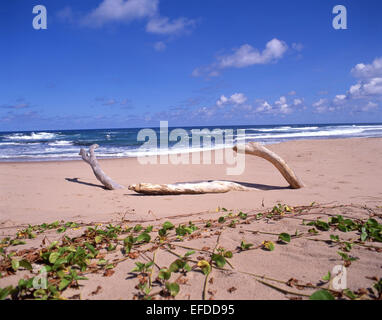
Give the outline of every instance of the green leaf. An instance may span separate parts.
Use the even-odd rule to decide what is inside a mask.
[[[94,239],[96,244],[100,243],[102,241],[103,237],[98,235],[98,237],[97,235]]]
[[[153,226],[151,225],[149,226],[145,229],[146,234],[147,233],[148,233],[152,231],[153,230]]]
[[[170,230],[174,228],[175,227],[171,222],[167,221],[163,223],[162,228],[166,230]]]
[[[143,228],[141,224],[139,224],[135,225],[136,226],[132,229],[136,232],[138,232],[142,230]]]
[[[94,258],[98,253],[98,252],[94,247],[94,246],[87,242],[85,242],[85,245],[93,255]]]
[[[166,289],[170,292],[171,296],[175,297],[179,292],[180,289],[178,284],[174,282],[175,283],[172,283],[166,282]]]
[[[169,269],[165,268],[166,269],[162,269],[159,271],[158,278],[162,280],[169,280],[171,276],[171,271]]]
[[[12,292],[13,288],[12,286],[7,286],[9,287],[6,287],[2,289],[0,287],[0,300],[5,300],[10,293]]]
[[[31,263],[27,260],[24,259],[20,261],[19,264],[22,267],[30,271],[33,269]]]
[[[330,281],[331,277],[331,274],[329,270],[328,272],[324,277],[323,275],[322,280],[326,281]]]
[[[204,260],[200,260],[197,264],[197,266],[201,268],[204,275],[208,275],[211,271],[211,266],[208,261]]]
[[[183,256],[187,257],[195,253],[195,251],[193,250],[191,251],[189,251]]]
[[[97,265],[105,265],[109,262],[108,261],[104,259],[100,259],[97,263]]]
[[[314,228],[312,228],[308,230],[309,233],[314,234],[318,234],[318,231]]]
[[[262,243],[265,249],[270,250],[268,251],[273,251],[275,248],[275,246],[273,242],[271,241],[263,241],[263,243]]]
[[[214,261],[219,268],[223,268],[226,263],[226,259],[221,255],[217,254],[213,254],[212,257],[212,261]]]
[[[143,271],[143,270],[145,266],[145,264],[141,262],[135,262],[136,267],[134,269],[133,268],[131,272],[139,272]]]
[[[353,244],[348,242],[345,242],[344,245],[344,250],[348,252],[350,252],[353,246]]]
[[[362,242],[366,241],[368,237],[368,233],[367,235],[366,231],[362,231],[361,236],[360,238]]]
[[[10,245],[15,245],[13,246],[20,245],[26,244],[26,242],[21,240],[15,239],[14,239],[10,241]]]
[[[366,223],[367,225],[375,227],[378,227],[379,224],[378,223],[375,219],[371,218],[369,218]]]
[[[14,259],[13,258],[11,262],[12,268],[14,271],[17,271],[20,265],[18,260]]]
[[[335,242],[338,242],[339,240],[339,236],[337,235],[330,235],[330,239]]]
[[[218,222],[221,223],[225,222],[225,218],[226,217],[222,216],[220,218],[219,216]]]
[[[315,292],[308,298],[311,300],[334,300],[334,298],[332,294],[328,291],[323,289]]]
[[[241,241],[240,249],[241,248],[243,250],[248,250],[254,245],[251,243],[246,243],[243,241]]]
[[[130,235],[124,239],[124,243],[125,245],[130,244],[134,244],[136,241],[136,239],[132,236]]]
[[[63,290],[71,284],[72,280],[70,277],[70,279],[66,278],[62,278],[60,282],[58,290],[59,289],[61,291]]]
[[[339,251],[337,253],[341,256],[344,261],[354,261],[358,259],[357,257],[353,257],[347,256],[349,255],[343,252]]]
[[[279,241],[287,242],[288,244],[291,240],[291,236],[287,233],[281,233],[279,236]]]
[[[329,224],[323,221],[317,220],[315,225],[316,225],[317,228],[324,231],[328,231],[330,228]]]
[[[57,233],[62,233],[66,231],[66,227],[62,226],[64,227],[61,227],[57,229]]]
[[[240,211],[238,216],[242,219],[245,220],[247,218],[247,214],[244,213]]]
[[[232,258],[233,257],[233,253],[231,251],[228,251],[224,252],[224,257],[228,258]]]
[[[160,237],[164,237],[167,233],[167,229],[161,228],[163,229],[159,229],[158,232],[158,233]]]
[[[357,298],[357,296],[349,289],[345,289],[343,292],[347,297],[353,300]]]
[[[114,245],[114,246],[110,243],[108,247],[107,246],[107,251],[112,251],[116,249],[116,245]]]
[[[148,233],[144,232],[142,233],[137,237],[136,241],[139,242],[149,242],[151,239],[150,235]]]
[[[60,255],[58,252],[52,252],[49,257],[49,261],[52,265],[53,264],[56,262]]]
[[[382,294],[382,278],[380,279],[379,280],[379,281],[374,284],[373,287],[377,290],[378,294]]]
[[[180,259],[175,260],[169,267],[169,270],[172,272],[178,272],[182,267],[183,269],[184,263],[184,261]]]

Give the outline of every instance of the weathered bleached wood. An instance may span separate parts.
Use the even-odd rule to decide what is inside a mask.
[[[96,158],[94,150],[99,147],[97,144],[94,144],[89,147],[89,151],[87,153],[85,149],[81,148],[79,154],[80,155],[81,155],[83,160],[90,165],[97,179],[104,185],[106,189],[112,190],[117,189],[121,189],[125,187],[115,182],[109,177],[107,176],[101,168]]]
[[[151,195],[168,195],[191,194],[218,193],[223,193],[234,190],[241,191],[246,191],[250,190],[250,189],[240,184],[234,182],[226,181],[206,181],[204,182],[187,183],[165,184],[161,184],[141,183],[129,186],[128,189],[139,193]]]
[[[269,161],[275,166],[287,181],[290,185],[291,188],[296,189],[304,187],[304,185],[294,172],[280,156],[258,143],[254,142],[250,142],[241,147],[235,146],[232,148],[236,151],[244,150],[246,154],[249,154],[257,156]]]
[[[232,190],[243,191],[251,190],[250,189],[238,183],[227,181],[205,181],[207,182],[187,183],[164,184],[138,183],[140,184],[130,185],[128,188],[138,193],[153,195],[167,195],[190,194],[217,193],[224,193]],[[282,158],[259,143],[251,142],[246,144],[232,147],[237,152],[244,152],[247,154],[258,156],[271,162],[280,172],[290,185],[291,188],[295,189],[302,188],[304,185],[300,179],[296,175],[293,171]]]

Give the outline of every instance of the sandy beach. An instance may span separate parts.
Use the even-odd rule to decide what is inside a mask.
[[[367,220],[372,214],[381,223],[379,208],[382,204],[382,138],[354,138],[344,139],[291,141],[267,146],[285,159],[307,187],[296,190],[291,189],[277,170],[265,160],[251,156],[246,157],[245,172],[239,176],[227,176],[224,165],[142,165],[134,158],[125,159],[99,160],[103,170],[119,183],[125,186],[140,182],[167,183],[218,180],[228,180],[243,183],[250,187],[251,191],[233,191],[222,194],[163,196],[143,196],[127,189],[109,191],[104,189],[96,179],[90,167],[83,161],[12,163],[0,163],[0,238],[14,235],[16,230],[26,226],[59,221],[72,221],[80,223],[114,223],[154,225],[154,230],[168,220],[175,225],[191,221],[214,220],[229,212],[236,214],[242,211],[249,215],[271,210],[277,203],[286,204],[293,207],[308,206],[314,202],[328,209],[318,208],[306,214],[303,219],[327,219],[329,215],[340,214],[356,219]],[[321,278],[336,265],[341,264],[341,257],[337,254],[338,248],[318,241],[309,241],[303,237],[294,239],[288,245],[277,245],[273,252],[260,249],[235,253],[230,261],[235,268],[211,273],[205,298],[222,299],[284,299],[293,296],[255,280],[252,273],[286,281],[293,278],[305,283],[318,284]],[[219,246],[235,251],[242,240],[259,245],[266,239],[277,243],[277,236],[252,232],[246,233],[245,229],[258,230],[277,234],[283,232],[294,234],[296,229],[306,233],[310,227],[302,224],[302,218],[275,221],[259,220],[247,225],[243,224],[235,228],[224,227],[210,230],[207,237],[188,239],[183,245],[195,248],[209,247],[211,251],[215,246],[218,238]],[[127,259],[114,267],[115,273],[109,277],[96,273],[88,275],[89,280],[80,280],[80,288],[69,288],[62,296],[86,299],[132,299],[136,293],[137,279],[128,275],[136,262],[153,258],[151,251],[138,258]],[[351,263],[348,269],[348,286],[353,290],[370,287],[373,282],[371,277],[382,277],[382,261],[378,250],[369,250],[355,245],[350,253],[359,259]],[[203,299],[204,273],[191,271],[180,277],[180,291],[177,299]],[[0,279],[0,287],[16,283],[20,276],[28,275],[29,271],[22,271],[15,275],[11,274]],[[167,251],[156,255],[156,264],[161,268],[176,258]],[[39,248],[44,234],[35,238],[26,240],[26,244],[8,249]],[[328,239],[329,234],[339,234],[341,238],[351,239],[357,232],[343,233],[337,231],[316,236],[320,239]],[[47,241],[60,240],[63,235],[51,230],[46,233]],[[313,292],[312,288],[300,289],[283,285],[287,289],[305,294]],[[192,257],[203,256],[207,252],[196,252]],[[184,254],[187,250],[177,247],[175,251]],[[123,255],[118,251],[113,259],[120,259]],[[75,235],[85,229],[69,231]]]

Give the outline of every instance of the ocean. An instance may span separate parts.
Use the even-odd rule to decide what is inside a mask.
[[[7,132],[0,132],[0,161],[44,161],[79,160],[80,156],[78,155],[80,148],[85,148],[95,143],[100,146],[96,153],[98,158],[114,158],[133,157],[163,153],[174,153],[189,150],[175,141],[168,144],[168,149],[159,148],[159,142],[157,148],[143,148],[144,141],[137,141],[137,135],[141,128],[127,128],[125,129],[100,129],[78,130],[55,130]],[[236,126],[204,127],[183,127],[191,139],[193,129],[201,129],[205,128],[211,130],[218,128],[224,130],[233,129],[235,141],[241,140],[236,137],[237,129],[245,129],[246,141],[254,141],[269,144],[292,140],[349,138],[356,137],[382,137],[382,123],[370,123],[366,124],[312,124],[290,125],[258,125]],[[210,148],[214,149],[223,147],[213,140]],[[159,128],[151,128],[156,132],[159,138]],[[169,132],[175,128],[169,127]],[[192,147],[190,138],[189,146]]]

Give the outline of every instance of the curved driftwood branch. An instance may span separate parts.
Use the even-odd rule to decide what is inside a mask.
[[[247,191],[250,189],[238,183],[227,181],[204,181],[206,182],[187,183],[165,184],[161,184],[141,183],[129,186],[128,189],[140,193],[151,195],[168,195],[191,194],[218,193],[224,193],[232,190],[243,191]]]
[[[81,148],[79,154],[80,155],[81,155],[83,160],[90,165],[97,179],[104,185],[106,189],[112,190],[117,189],[121,189],[125,187],[121,185],[120,185],[112,180],[111,178],[107,176],[101,168],[96,158],[94,150],[99,147],[97,144],[94,144],[89,147],[89,151],[87,153],[85,149]]]
[[[239,147],[239,151],[244,150],[246,154],[249,154],[257,156],[269,161],[275,166],[287,181],[290,185],[291,188],[295,189],[302,188],[304,185],[300,179],[296,175],[293,171],[282,158],[262,145],[258,143],[254,142],[250,142],[245,144],[244,148]],[[233,148],[237,153],[238,149],[238,146],[234,146]]]
[[[153,195],[168,195],[191,194],[216,193],[224,193],[232,190],[241,191],[246,191],[250,189],[238,183],[227,181],[206,181],[208,182],[187,183],[165,184],[160,184],[142,183],[128,186],[128,188],[138,193]],[[296,189],[300,188],[304,186],[302,182],[282,158],[259,143],[251,142],[245,145],[235,146],[232,148],[237,152],[244,152],[247,154],[258,156],[271,162],[280,172],[290,185],[291,188]]]

